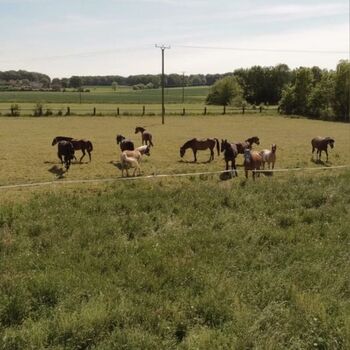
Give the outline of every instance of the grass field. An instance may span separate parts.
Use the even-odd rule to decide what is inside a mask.
[[[85,87],[90,89],[90,92],[82,93],[81,98],[82,103],[94,104],[152,104],[154,103],[159,104],[161,100],[161,89],[156,89],[134,90],[131,88],[120,88],[114,91],[110,88],[102,87]],[[39,92],[41,91],[29,92],[24,91],[12,92],[0,91],[0,103],[35,103],[39,102],[44,103],[80,103],[80,93],[71,91],[61,92]],[[196,103],[203,104],[209,91],[209,87],[205,86],[199,87],[185,87],[185,103],[190,104]],[[165,88],[165,99],[166,103],[182,103],[182,88]]]
[[[142,169],[144,174],[165,173],[178,173],[198,171],[215,171],[224,169],[224,162],[221,157],[216,157],[215,161],[208,165],[209,152],[198,152],[199,165],[191,163],[193,156],[191,151],[187,152],[182,162],[179,155],[179,147],[187,140],[194,137],[202,138],[209,137],[226,138],[233,141],[244,140],[248,137],[258,135],[262,141],[259,149],[269,148],[273,142],[277,144],[277,168],[287,168],[321,166],[312,162],[310,140],[317,135],[329,135],[335,138],[335,148],[330,151],[330,161],[328,165],[340,165],[348,163],[349,139],[350,127],[346,124],[277,117],[247,116],[183,117],[167,117],[165,125],[160,124],[160,117],[96,117],[86,118],[82,117],[38,118],[0,118],[0,148],[2,152],[0,158],[0,184],[54,180],[57,176],[51,171],[59,166],[56,147],[50,146],[54,136],[63,135],[90,139],[94,146],[91,164],[74,164],[65,177],[69,179],[84,179],[114,177],[120,177],[120,172],[113,162],[118,162],[120,153],[115,141],[115,136],[118,132],[135,141],[136,145],[140,144],[140,135],[134,135],[135,126],[143,126],[153,133],[155,147],[151,152],[151,157],[143,160]],[[238,164],[242,164],[242,158],[238,158]]]
[[[245,181],[242,173],[235,179],[221,181],[218,175],[170,179],[158,179],[96,184],[53,186],[31,189],[0,190],[0,349],[189,349],[320,349],[350,349],[350,319],[349,250],[350,170],[330,170],[305,173],[287,173]],[[161,125],[159,117],[138,117],[0,118],[0,185],[28,182],[73,179],[120,178],[121,172],[115,165],[120,153],[114,141],[117,132],[136,140],[141,139],[132,133],[136,125],[144,125],[153,133],[155,146],[141,165],[144,175],[224,170],[222,156],[207,164],[208,152],[199,152],[197,165],[189,152],[181,162],[178,147],[191,137],[213,137],[243,140],[249,136],[258,135],[262,141],[258,149],[270,147],[273,142],[277,144],[277,168],[312,167],[348,164],[350,125],[346,124],[269,116],[247,116],[167,117],[165,125]],[[57,180],[58,160],[51,140],[56,134],[90,138],[94,144],[92,163],[74,164],[63,179]],[[310,139],[316,135],[329,135],[335,138],[335,148],[331,150],[329,164],[316,164],[311,161]]]

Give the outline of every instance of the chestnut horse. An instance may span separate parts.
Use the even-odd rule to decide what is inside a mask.
[[[135,134],[139,133],[140,132],[142,136],[142,145],[144,144],[152,146],[154,146],[152,142],[152,134],[150,132],[146,131],[146,129],[142,127],[136,127],[135,130]]]
[[[311,140],[312,149],[312,158],[313,156],[314,150],[317,149],[317,154],[318,158],[317,160],[321,161],[321,155],[322,151],[325,151],[327,158],[327,163],[328,161],[328,153],[327,149],[329,144],[332,149],[334,146],[335,140],[329,137],[316,137]]]
[[[80,159],[79,161],[80,163],[86,154],[85,151],[88,153],[90,162],[91,162],[91,153],[93,150],[93,146],[91,141],[83,139],[75,139],[71,137],[59,136],[58,136],[53,139],[52,144],[53,145],[54,145],[58,142],[63,140],[65,141],[69,141],[73,144],[74,150],[81,150],[83,154]]]
[[[221,140],[221,152],[224,152],[224,157],[226,164],[226,169],[228,172],[229,168],[229,163],[231,160],[231,171],[235,173],[235,176],[238,176],[236,168],[236,163],[235,163],[238,153],[237,149],[236,144],[227,142],[226,138],[225,140]]]
[[[210,150],[210,155],[209,162],[214,159],[214,149],[216,144],[218,156],[219,154],[220,156],[219,142],[217,138],[213,138],[213,139],[208,138],[203,140],[198,140],[197,138],[193,138],[185,143],[184,145],[180,147],[180,154],[181,158],[183,157],[187,149],[190,148],[192,149],[194,156],[194,162],[197,162],[197,158],[196,155],[198,150],[205,150],[209,148]]]
[[[120,146],[121,151],[129,150],[133,150],[135,149],[134,144],[132,141],[127,139],[123,136],[119,134],[116,137],[116,141]]]
[[[259,153],[259,152],[249,150],[247,147],[244,151],[244,161],[245,173],[245,177],[248,178],[248,170],[251,170],[253,175],[253,180],[255,180],[255,178],[256,170],[260,170],[260,169],[262,162],[262,157]],[[258,171],[258,176],[260,176],[260,174]]]
[[[243,142],[239,143],[236,143],[237,149],[239,154],[244,154],[244,150],[247,149],[252,149],[253,142],[254,143],[258,145],[260,144],[260,142],[259,137],[255,136],[249,138]]]

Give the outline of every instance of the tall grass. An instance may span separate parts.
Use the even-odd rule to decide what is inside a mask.
[[[126,183],[92,188],[88,191],[80,189],[34,195],[30,201],[20,204],[7,204],[0,207],[0,349],[280,349],[350,349],[350,285],[349,244],[350,172],[345,172],[336,176],[296,177],[280,180],[272,178],[255,182],[190,179],[178,181]]]

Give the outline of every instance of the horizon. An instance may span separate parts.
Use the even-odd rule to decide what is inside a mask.
[[[317,66],[323,69],[335,69],[340,60],[349,58],[349,1],[339,0],[331,4],[326,0],[286,1],[282,5],[276,0],[252,0],[244,4],[223,0],[181,0],[102,0],[98,2],[78,0],[71,2],[63,0],[58,3],[52,0],[0,0],[0,11],[5,15],[0,24],[2,46],[0,64],[0,71],[15,70],[25,70],[43,73],[53,78],[69,77],[73,75],[86,76],[161,74],[161,56],[159,48],[155,48],[155,44],[166,43],[172,47],[165,51],[165,74],[223,74],[239,68],[249,68],[256,65],[266,67],[287,64],[290,69]]]

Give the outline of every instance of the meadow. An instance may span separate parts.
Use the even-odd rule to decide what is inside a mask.
[[[209,152],[198,152],[199,164],[193,164],[191,152],[180,160],[179,147],[188,139],[194,137],[213,137],[241,140],[256,134],[261,140],[260,150],[277,143],[277,168],[312,167],[348,164],[350,128],[348,124],[257,115],[225,116],[166,117],[166,125],[161,125],[159,117],[98,117],[0,118],[0,185],[38,181],[115,178],[114,183],[53,186],[28,189],[0,190],[0,349],[293,349],[350,349],[350,321],[349,248],[350,170],[333,170],[296,173],[279,173],[246,181],[241,171],[238,178],[222,181],[218,175],[182,178],[120,181],[121,172],[116,166],[120,152],[115,142],[115,133],[121,133],[137,141],[141,136],[133,134],[135,125],[143,125],[153,133],[155,146],[141,165],[144,175],[224,170],[222,155],[208,164]],[[90,138],[95,146],[91,163],[76,164],[60,179],[57,175],[60,165],[51,142],[56,134]],[[311,159],[310,139],[317,135],[329,135],[335,138],[335,148],[330,151],[329,163],[316,164]]]
[[[115,91],[110,87],[91,87],[87,86],[83,88],[91,91],[81,93],[72,91],[68,89],[64,92],[30,91],[0,91],[0,103],[30,103],[34,104],[38,102],[45,103],[85,103],[90,104],[92,103],[99,104],[158,104],[161,100],[161,89],[154,89],[134,90],[130,87],[120,87]],[[204,101],[209,91],[210,87],[206,86],[198,87],[185,87],[185,103],[190,104],[197,103],[204,104]],[[182,88],[165,88],[165,99],[166,103],[182,103]]]

